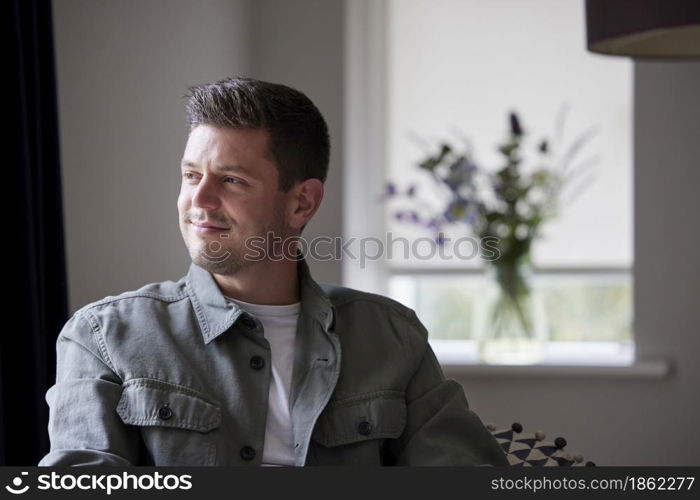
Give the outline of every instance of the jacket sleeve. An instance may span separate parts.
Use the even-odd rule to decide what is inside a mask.
[[[138,427],[128,426],[122,422],[116,410],[122,391],[122,382],[107,361],[108,356],[97,336],[96,330],[85,315],[78,311],[63,327],[56,341],[57,359],[56,382],[47,392],[45,398],[49,406],[49,424],[50,452],[39,461],[38,466],[75,466],[112,465],[118,466],[133,465],[137,462],[141,443]]]
[[[406,392],[407,414],[405,432],[392,444],[396,465],[421,466],[457,466],[462,465],[485,466],[509,466],[508,460],[493,436],[485,427],[476,413],[470,409],[462,386],[454,380],[445,378],[435,355],[427,341],[427,332],[414,313],[413,325],[424,337],[423,350],[418,367],[408,385]]]

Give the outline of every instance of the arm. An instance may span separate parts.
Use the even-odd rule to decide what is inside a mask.
[[[444,466],[467,465],[509,465],[506,457],[495,439],[482,423],[477,414],[470,409],[462,387],[458,382],[445,378],[434,353],[427,342],[427,332],[415,315],[413,324],[424,337],[424,350],[418,367],[409,383],[406,391],[407,413],[407,423],[403,435],[392,444],[396,465],[433,465]]]
[[[106,351],[101,352],[96,334],[87,318],[79,312],[74,315],[64,326],[57,339],[57,369],[56,382],[47,392],[45,397],[50,409],[49,422],[50,452],[39,461],[38,466],[109,465],[121,466],[137,464],[141,444],[139,428],[125,425],[115,411],[122,392],[122,382],[106,359]]]

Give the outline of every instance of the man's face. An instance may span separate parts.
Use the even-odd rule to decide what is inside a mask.
[[[182,183],[177,203],[180,228],[192,260],[201,267],[215,274],[230,275],[261,260],[252,260],[250,248],[269,248],[268,236],[270,232],[284,240],[288,231],[285,213],[286,195],[278,190],[278,172],[275,164],[268,156],[268,132],[260,129],[237,129],[203,125],[199,125],[190,132],[185,149],[181,167]],[[246,240],[252,237],[265,238],[266,243],[259,242],[246,248]],[[198,224],[216,228],[198,227]]]

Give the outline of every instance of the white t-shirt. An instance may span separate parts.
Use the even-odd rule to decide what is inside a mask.
[[[262,460],[262,466],[293,466],[295,461],[293,430],[291,416],[290,395],[294,356],[294,349],[296,330],[301,302],[287,305],[268,305],[252,304],[228,297],[244,310],[258,318],[263,324],[264,336],[271,346],[272,376],[269,392],[269,400]]]

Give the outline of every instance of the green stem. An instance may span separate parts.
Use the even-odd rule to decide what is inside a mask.
[[[533,324],[528,309],[528,305],[530,290],[529,286],[524,276],[523,266],[527,265],[523,259],[518,262],[508,262],[502,261],[494,264],[496,279],[501,293],[494,307],[492,315],[492,328],[497,332],[506,327],[507,316],[513,311],[524,333],[531,338],[533,334]]]

